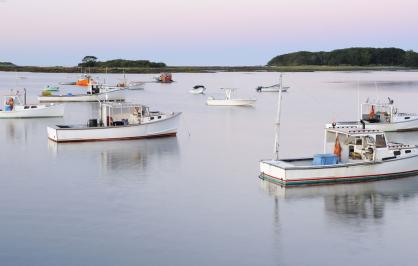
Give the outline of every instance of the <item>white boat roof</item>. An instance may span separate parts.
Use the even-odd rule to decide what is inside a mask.
[[[357,128],[343,128],[345,127],[338,128],[340,127],[336,127],[334,128],[326,128],[327,132],[331,132],[348,135],[367,135],[384,134],[384,132],[380,130],[365,129]]]
[[[144,108],[149,107],[141,104],[134,103],[118,102],[101,102],[102,106],[106,106],[112,108],[129,108],[140,107]]]

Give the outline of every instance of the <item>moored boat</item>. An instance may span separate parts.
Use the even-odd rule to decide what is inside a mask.
[[[335,127],[336,126],[342,128],[344,127],[349,128],[363,128],[367,129],[380,130],[388,132],[393,131],[405,131],[418,130],[418,114],[409,113],[405,113],[399,112],[397,108],[394,105],[394,101],[388,97],[388,102],[384,103],[375,102],[371,102],[367,101],[361,105],[361,116],[358,121],[336,122],[326,125],[327,128]]]
[[[204,94],[206,90],[205,86],[201,85],[195,85],[189,92],[192,94]]]
[[[125,103],[111,103],[108,102],[100,104],[99,117],[95,119],[90,119],[86,125],[60,125],[50,126],[47,128],[48,138],[56,142],[71,142],[94,141],[118,140],[147,138],[169,136],[176,136],[179,120],[181,113],[177,112],[169,113],[156,112],[150,111],[148,107],[139,104]]]
[[[281,91],[279,97],[278,117],[276,124],[275,153],[275,159],[263,160],[260,163],[260,178],[277,183],[285,186],[290,185],[313,184],[336,182],[351,182],[383,179],[416,175],[418,172],[418,147],[414,145],[395,143],[388,143],[384,131],[358,128],[350,128],[334,126],[325,130],[324,154],[318,154],[311,158],[279,159],[279,139],[280,119]]]
[[[103,85],[98,84],[96,85],[90,85],[89,89],[86,93],[74,94],[70,93],[66,94],[56,95],[48,93],[44,93],[37,98],[41,102],[86,102],[109,101],[124,101],[125,97],[124,93],[120,88],[114,87],[110,87]]]
[[[170,73],[161,73],[159,76],[155,77],[155,79],[157,82],[164,83],[170,83],[174,81],[172,78],[172,74]]]
[[[76,86],[85,86],[85,87],[96,84],[98,83],[90,76],[92,75],[85,74],[81,76],[75,83]]]
[[[4,109],[2,111],[0,108],[0,118],[39,118],[58,117],[62,117],[64,114],[64,104],[52,104],[54,103],[46,104],[26,104],[26,93],[25,91],[24,100],[22,100],[18,94],[14,95],[9,95],[4,97],[3,105]]]
[[[225,99],[216,99],[212,97],[208,97],[207,101],[207,105],[214,106],[253,106],[257,100],[253,99],[245,99],[233,98],[233,95],[236,89],[231,88],[227,88],[222,90],[226,91],[225,92]]]

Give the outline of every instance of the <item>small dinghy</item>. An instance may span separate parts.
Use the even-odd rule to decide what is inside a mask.
[[[343,122],[335,122],[331,124],[326,125],[327,128],[337,127],[342,128],[344,127],[349,128],[354,128],[352,127],[386,131],[384,132],[399,131],[407,131],[418,130],[418,114],[406,113],[399,112],[397,108],[394,105],[394,101],[388,97],[388,102],[384,103],[375,102],[371,102],[367,101],[361,105],[361,116],[358,121],[349,122],[351,121]]]
[[[74,94],[70,93],[61,95],[56,95],[51,93],[47,91],[43,91],[41,96],[37,97],[40,102],[86,102],[109,101],[124,101],[125,97],[124,93],[121,88],[115,87],[111,87],[101,84],[97,84],[95,85],[91,85],[88,87],[89,89],[86,93]]]
[[[257,100],[253,99],[243,99],[233,98],[233,94],[235,93],[236,89],[230,88],[226,88],[222,90],[226,91],[225,92],[225,99],[216,99],[212,97],[208,97],[207,101],[207,105],[214,106],[253,106]]]
[[[148,107],[139,104],[125,103],[112,103],[107,102],[100,103],[99,112],[99,118],[91,119],[84,125],[62,125],[50,126],[47,128],[48,138],[56,142],[72,142],[95,141],[120,140],[146,138],[169,136],[174,136],[176,135],[181,113],[177,112],[168,113],[164,113],[156,111],[150,111]]]
[[[39,118],[58,117],[62,117],[64,114],[64,104],[26,104],[26,90],[24,90],[23,102],[18,93],[15,95],[9,95],[4,97],[3,104],[4,109],[2,111],[0,108],[0,118]]]
[[[279,92],[281,90],[283,92],[288,92],[286,91],[290,88],[288,87],[284,87],[282,81],[282,74],[280,74],[280,83],[269,86],[258,86],[256,89],[257,92]]]
[[[189,92],[192,94],[204,94],[206,90],[205,86],[201,85],[195,85]]]
[[[279,97],[278,112],[276,124],[275,153],[274,159],[260,161],[260,178],[286,186],[291,185],[314,184],[336,182],[345,182],[366,181],[409,176],[418,174],[418,147],[414,145],[395,143],[388,143],[384,132],[377,130],[340,127],[336,126],[331,128],[326,129],[325,136],[324,153],[315,155],[311,158],[279,159],[279,152],[280,107],[281,103],[281,92],[279,92]]]

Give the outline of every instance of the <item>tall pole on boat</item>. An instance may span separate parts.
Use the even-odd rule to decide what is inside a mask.
[[[280,133],[280,126],[281,110],[282,92],[282,74],[280,74],[280,84],[278,100],[277,114],[276,118],[275,129],[275,143],[274,154],[274,158],[277,162],[279,159],[279,151],[280,145],[279,141]]]

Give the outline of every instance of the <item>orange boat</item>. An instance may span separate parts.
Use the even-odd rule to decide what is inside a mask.
[[[173,82],[172,75],[171,73],[163,73],[161,74],[159,75],[161,76],[155,77],[155,78],[157,82],[165,83],[169,83]]]
[[[84,75],[84,76],[76,81],[75,85],[80,86],[88,86],[93,84],[97,84],[96,83],[93,78],[89,75]]]

